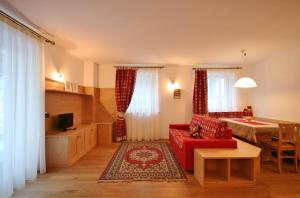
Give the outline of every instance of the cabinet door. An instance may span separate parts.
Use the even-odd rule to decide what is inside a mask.
[[[108,145],[112,143],[112,132],[113,126],[112,122],[111,124],[101,124],[101,122],[98,126],[98,144],[103,145]]]
[[[91,140],[92,144],[92,148],[96,146],[97,144],[97,134],[98,136],[97,131],[97,127],[95,126],[93,127],[92,128],[92,132],[91,130],[92,134],[91,132],[92,136],[92,142]]]
[[[70,165],[74,163],[76,160],[77,162],[78,157],[77,146],[77,134],[73,134],[75,135],[70,135],[68,138],[68,164]]]
[[[87,128],[84,130],[85,142],[85,150],[87,153],[90,149],[90,143],[91,145],[90,140],[90,136],[89,131],[90,133],[89,129],[91,128]]]
[[[85,138],[84,131],[80,131],[77,136],[77,153],[79,158],[83,156],[85,153]]]
[[[91,150],[96,144],[97,142],[97,134],[96,125],[89,127],[85,132],[85,139],[86,137],[85,141],[86,145],[85,144],[86,148],[86,152],[87,151]]]

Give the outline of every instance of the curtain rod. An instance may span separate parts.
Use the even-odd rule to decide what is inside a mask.
[[[123,67],[128,68],[143,69],[148,69],[146,68],[150,69],[154,69],[156,68],[161,69],[165,67],[163,66],[147,66],[149,67],[145,66],[115,66],[113,67],[118,68]]]
[[[201,67],[197,68],[191,68],[194,70],[199,70],[204,69],[208,70],[213,69],[242,69],[242,67],[224,67],[226,68],[218,67]]]
[[[55,41],[49,39],[37,32],[21,22],[12,17],[1,10],[0,11],[0,15],[1,15],[15,24],[21,27],[22,28],[26,29],[28,31],[32,34],[38,37],[43,39],[44,41],[53,45],[55,45]]]

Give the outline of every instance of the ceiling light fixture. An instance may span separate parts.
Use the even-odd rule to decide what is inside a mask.
[[[257,87],[257,84],[256,83],[252,78],[248,77],[243,77],[239,79],[235,82],[234,87],[239,88],[252,88]],[[243,49],[241,50],[243,61],[243,66],[245,66],[246,58],[247,54],[245,49]]]

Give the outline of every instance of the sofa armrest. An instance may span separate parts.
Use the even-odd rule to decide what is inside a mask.
[[[191,125],[188,124],[170,124],[169,127],[169,129],[174,129],[183,130],[187,130],[188,131],[189,130],[189,126]]]

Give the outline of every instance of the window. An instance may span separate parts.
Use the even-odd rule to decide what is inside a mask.
[[[153,140],[157,140],[161,138],[159,118],[159,73],[158,69],[138,69],[134,91],[131,102],[128,109],[126,114],[127,136],[128,140],[136,141],[147,140],[145,141]]]
[[[130,105],[127,111],[129,113],[137,113],[147,115],[149,115],[153,113],[158,113],[159,111],[158,89],[158,72],[157,70],[149,69],[141,69],[137,71],[137,75],[136,80],[134,91]]]
[[[3,150],[3,131],[4,115],[4,102],[3,85],[3,78],[0,73],[0,154]]]
[[[211,112],[237,111],[237,108],[236,89],[234,88],[234,84],[236,80],[236,76],[234,72],[230,71],[209,71],[208,74],[208,111]]]
[[[43,85],[44,81],[43,73],[44,69],[43,58],[43,44],[40,39],[36,38],[26,31],[21,31],[8,21],[2,21],[0,18],[0,197],[10,197],[14,189],[19,189],[23,188],[28,180],[33,180],[37,177],[38,169],[40,173],[45,173],[45,148],[44,125],[45,121],[44,116],[44,102]]]

